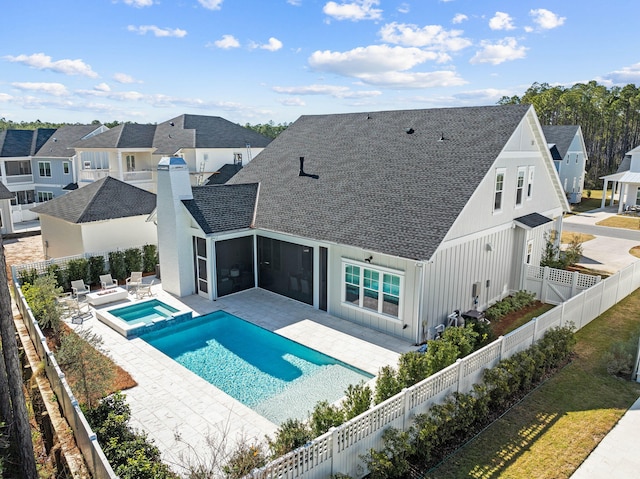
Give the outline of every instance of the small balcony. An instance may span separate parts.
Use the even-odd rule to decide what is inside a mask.
[[[109,170],[105,169],[85,169],[80,171],[80,181],[91,182],[99,180],[109,175]]]
[[[23,174],[21,175],[7,175],[6,178],[7,184],[33,183],[33,175],[31,174]]]
[[[144,170],[142,171],[130,171],[124,172],[123,176],[124,182],[143,181],[147,181],[152,180],[152,170]]]

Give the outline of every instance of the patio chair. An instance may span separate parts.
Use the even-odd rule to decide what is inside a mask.
[[[71,322],[73,324],[83,324],[84,320],[91,318],[92,316],[89,303],[85,301],[78,301],[76,298],[75,303],[75,309],[72,309]]]
[[[78,296],[83,295],[85,295],[90,292],[90,289],[85,285],[84,280],[80,279],[81,280],[75,280],[71,281],[72,295],[74,298],[78,298]]]
[[[126,287],[128,291],[132,286],[135,290],[136,289],[142,284],[142,272],[131,272],[131,276],[130,277],[126,279]]]
[[[103,290],[106,289],[114,288],[118,286],[118,284],[117,280],[112,279],[111,274],[103,274],[105,275],[100,275],[100,280],[101,286]]]
[[[141,299],[145,297],[145,296],[152,297],[153,295],[152,288],[153,284],[154,286],[155,280],[153,280],[149,283],[140,283],[136,289],[136,297],[137,299]]]

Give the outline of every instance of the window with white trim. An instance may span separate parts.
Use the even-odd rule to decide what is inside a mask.
[[[135,159],[135,155],[126,155],[126,167],[128,172],[131,172],[136,170]]]
[[[66,174],[70,174],[70,162],[66,161],[64,162],[63,163],[63,173]]]
[[[521,206],[523,202],[524,184],[525,181],[526,167],[519,167],[517,173],[516,199],[516,206]]]
[[[348,303],[354,306],[400,320],[401,294],[403,283],[403,273],[381,267],[372,267],[343,261],[343,302]]]
[[[51,192],[43,191],[39,191],[37,192],[38,202],[45,202],[50,200],[53,199],[53,193]]]
[[[534,178],[534,166],[530,166],[528,172],[527,194],[527,200],[531,199],[532,197],[532,190]]]
[[[506,169],[502,168],[498,168],[496,171],[495,183],[494,204],[494,212],[498,212],[502,210],[503,194]]]
[[[40,177],[50,177],[52,176],[51,171],[51,163],[47,161],[39,161],[38,164],[39,173]]]
[[[526,261],[525,261],[527,265],[531,265],[533,249],[533,240],[529,240],[527,243],[526,248]]]

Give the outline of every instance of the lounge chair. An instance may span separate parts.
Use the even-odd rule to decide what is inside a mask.
[[[142,284],[142,272],[131,272],[131,276],[130,277],[126,279],[126,287],[128,291],[132,286],[135,290],[136,289]]]
[[[90,289],[85,285],[84,280],[80,279],[81,280],[75,280],[71,281],[72,295],[74,298],[78,298],[79,295],[85,295],[90,292]]]
[[[153,280],[149,283],[140,283],[138,287],[136,289],[136,297],[137,299],[141,299],[146,296],[150,297],[154,296],[153,295],[152,289],[151,289],[155,282],[155,280]]]
[[[112,279],[111,274],[106,274],[104,275],[100,275],[100,279],[102,290],[107,289],[114,288],[118,286],[118,284],[117,280]]]

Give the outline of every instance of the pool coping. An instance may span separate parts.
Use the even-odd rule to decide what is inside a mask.
[[[179,309],[168,317],[155,320],[151,323],[144,323],[130,324],[110,313],[110,311],[123,308],[128,306],[137,305],[153,301],[159,301],[173,308],[175,307],[166,303],[156,298],[149,298],[138,301],[131,301],[128,305],[119,304],[95,310],[97,319],[105,324],[126,338],[131,339],[146,333],[156,331],[164,328],[170,325],[177,324],[192,319],[192,310]]]

